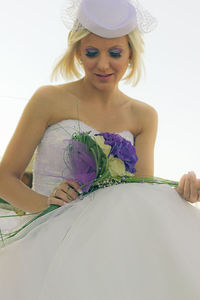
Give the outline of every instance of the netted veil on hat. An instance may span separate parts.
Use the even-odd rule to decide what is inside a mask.
[[[120,37],[129,33],[135,29],[139,29],[142,33],[146,33],[150,32],[156,28],[157,24],[157,20],[145,9],[141,5],[138,0],[65,0],[61,9],[61,18],[63,22],[67,29],[72,30],[77,30],[85,28],[91,32],[102,37],[107,38],[111,38]]]

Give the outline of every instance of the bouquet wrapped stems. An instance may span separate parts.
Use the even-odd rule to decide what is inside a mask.
[[[92,185],[88,193],[83,193],[83,195],[87,195],[92,192],[100,188],[102,188],[114,185],[126,183],[140,183],[159,184],[167,184],[175,188],[178,186],[178,181],[175,181],[161,178],[152,176],[152,177],[142,177],[120,176],[104,176],[104,177],[100,175],[100,177],[94,181],[92,181]],[[89,182],[81,186],[81,188],[84,188]]]

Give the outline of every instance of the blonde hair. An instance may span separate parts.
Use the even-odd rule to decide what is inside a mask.
[[[58,58],[58,61],[51,74],[51,81],[57,80],[59,74],[66,80],[70,79],[79,78],[83,77],[81,72],[83,69],[80,62],[78,58],[78,49],[80,45],[82,39],[92,32],[85,29],[80,29],[76,31],[70,31],[68,38],[68,47],[65,53]],[[144,43],[143,38],[141,33],[137,28],[128,34],[128,42],[132,53],[131,58],[129,61],[129,65],[125,74],[126,75],[122,79],[125,83],[133,86],[137,85],[141,78],[142,72],[142,66],[145,70],[144,64],[142,59],[142,55],[144,51]],[[127,71],[129,71],[127,75],[126,76]]]

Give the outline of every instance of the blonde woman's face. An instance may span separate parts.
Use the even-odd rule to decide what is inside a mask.
[[[103,38],[91,33],[87,36],[81,40],[80,47],[78,51],[78,55],[83,63],[83,67],[85,71],[85,77],[89,80],[91,80],[94,85],[103,87],[117,84],[123,76],[127,69],[129,60],[131,53],[128,43],[128,37],[124,36],[119,38],[113,38],[109,39]]]

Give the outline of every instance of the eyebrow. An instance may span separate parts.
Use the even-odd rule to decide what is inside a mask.
[[[111,47],[110,46],[109,50],[117,47],[124,47],[121,45],[115,45]],[[99,49],[93,46],[87,46],[86,49],[88,48],[92,48]]]

